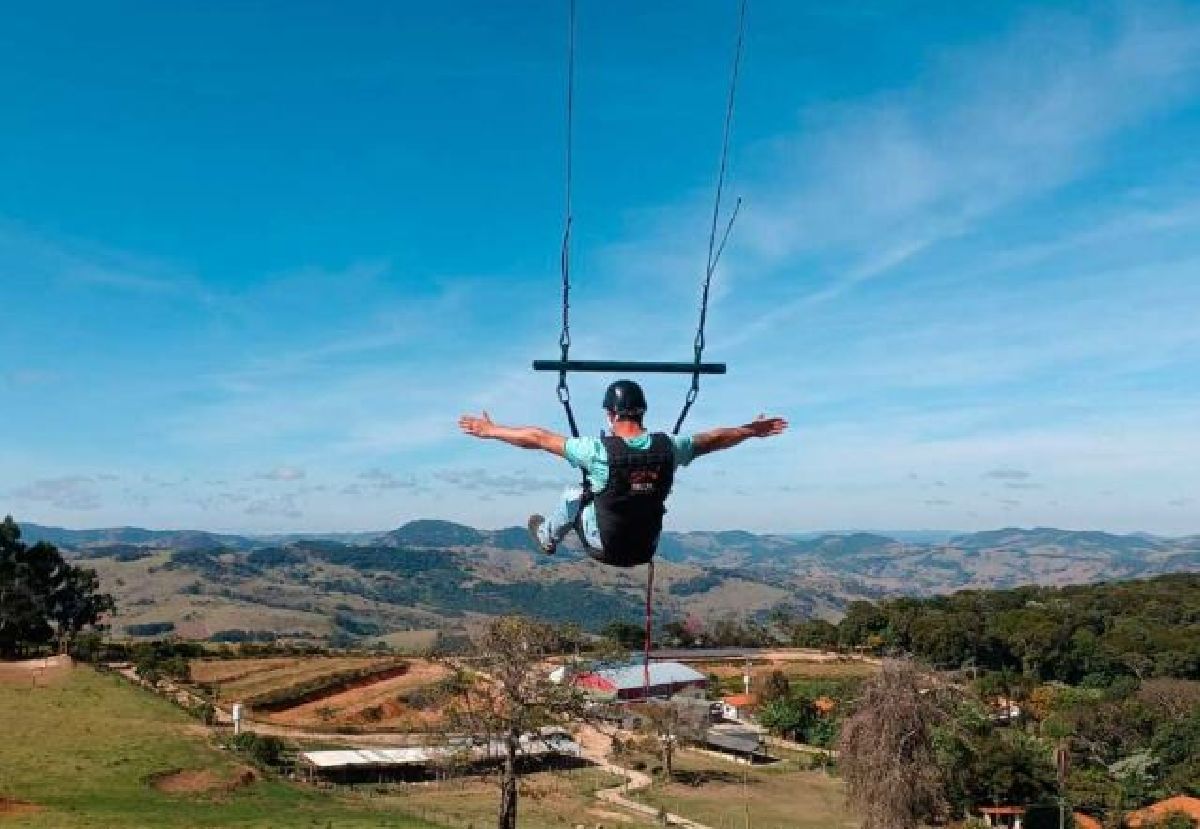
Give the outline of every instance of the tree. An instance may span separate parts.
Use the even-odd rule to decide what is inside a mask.
[[[550,680],[547,660],[561,644],[560,634],[552,626],[526,618],[508,616],[491,619],[474,645],[476,671],[459,670],[454,682],[447,683],[449,702],[447,709],[449,727],[457,731],[501,741],[504,751],[500,802],[497,819],[497,829],[516,829],[518,805],[518,764],[522,741],[544,726],[564,724],[583,715],[585,701],[581,692],[569,681],[557,683]]]
[[[113,597],[99,592],[99,583],[94,571],[68,564],[54,546],[43,542],[30,546],[22,543],[19,525],[8,515],[0,525],[0,655],[12,656],[56,642],[59,650],[65,652],[76,635],[86,627],[96,625],[104,614],[114,610]]]
[[[788,738],[795,739],[808,729],[816,721],[816,712],[811,702],[800,695],[776,696],[759,708],[757,715],[758,722],[772,733]]]
[[[923,693],[921,675],[910,662],[886,661],[878,675],[864,685],[857,709],[843,724],[839,746],[839,766],[848,786],[848,801],[863,817],[862,829],[916,829],[922,821],[932,820],[944,807],[942,784],[934,744],[934,730],[946,718],[933,693]]]
[[[786,699],[791,693],[790,683],[785,673],[778,669],[774,669],[767,677],[758,693],[758,702],[762,705],[778,699]]]
[[[96,625],[104,615],[115,611],[115,603],[111,594],[101,593],[97,574],[93,570],[66,565],[62,570],[61,580],[51,595],[49,606],[49,615],[56,628],[56,637],[60,654],[68,652],[76,637],[84,628]]]
[[[695,638],[686,621],[672,620],[662,624],[662,641],[673,647],[692,647],[695,642]]]
[[[992,802],[1024,804],[1039,802],[1057,792],[1052,746],[1047,745],[1041,740],[1014,729],[1000,729],[981,743],[971,772],[976,801],[988,800]]]
[[[657,737],[665,780],[671,783],[674,775],[674,755],[677,744],[679,725],[679,714],[677,708],[669,702],[652,702],[644,704],[639,712],[643,715],[650,728]]]
[[[804,620],[796,624],[791,628],[792,638],[792,644],[797,647],[810,648],[829,648],[836,647],[838,643],[838,627],[828,621],[821,619]]]
[[[881,609],[871,602],[859,600],[850,603],[838,627],[841,644],[850,647],[869,644],[871,636],[880,634],[888,625],[888,618]]]
[[[673,779],[675,751],[682,739],[702,743],[711,723],[709,706],[706,702],[683,698],[676,698],[667,700],[648,702],[638,706],[637,712],[644,724],[657,740],[665,777],[668,782]]]
[[[600,633],[620,648],[627,649],[641,649],[644,644],[645,632],[643,627],[629,622],[621,621],[612,621],[603,627]]]

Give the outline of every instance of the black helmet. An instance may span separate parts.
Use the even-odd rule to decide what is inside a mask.
[[[604,409],[618,416],[641,416],[648,408],[644,393],[639,384],[631,380],[623,379],[614,382],[609,385],[604,396],[603,405]]]

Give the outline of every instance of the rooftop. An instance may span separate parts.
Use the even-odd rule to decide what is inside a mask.
[[[649,665],[650,685],[655,686],[681,684],[695,682],[707,682],[707,676],[685,665],[675,662],[654,662]],[[594,676],[613,684],[617,690],[636,689],[644,686],[644,670],[641,664],[626,665],[601,668],[591,672]]]
[[[308,751],[299,754],[301,761],[311,766],[324,769],[377,767],[417,766],[451,758],[466,750],[473,760],[486,760],[502,756],[505,749],[504,740],[472,740],[461,744],[381,749],[360,749]],[[520,752],[523,756],[532,757],[556,754],[578,756],[581,752],[580,746],[563,733],[550,733],[543,736],[526,735],[521,738]]]

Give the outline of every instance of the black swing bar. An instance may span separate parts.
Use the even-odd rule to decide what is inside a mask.
[[[591,360],[535,360],[532,367],[535,371],[628,373],[632,374],[647,373],[667,374],[724,375],[727,371],[726,363],[664,362]]]

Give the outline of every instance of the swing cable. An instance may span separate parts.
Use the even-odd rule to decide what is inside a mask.
[[[741,0],[735,49],[726,104],[721,152],[708,243],[705,277],[702,288],[699,318],[694,344],[694,365],[691,384],[682,409],[671,433],[678,435],[699,394],[702,356],[706,344],[705,333],[711,282],[741,207],[742,199],[738,198],[726,224],[718,244],[717,239],[723,193],[727,172],[733,120],[742,57],[744,49],[746,13],[748,0]]]
[[[573,124],[576,0],[569,0],[568,49],[566,103],[565,203],[564,220],[560,254],[560,267],[562,282],[562,324],[559,342],[562,365],[556,390],[558,398],[564,409],[572,436],[578,438],[580,434],[572,407],[567,377],[567,367],[571,340],[569,322],[570,300],[570,250],[573,219],[572,198],[573,170]]]

